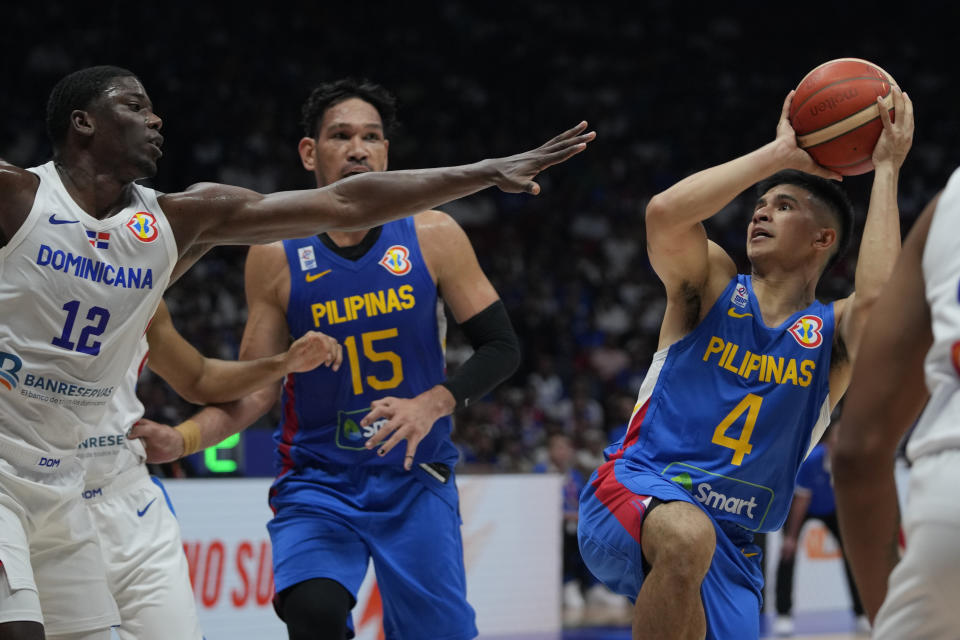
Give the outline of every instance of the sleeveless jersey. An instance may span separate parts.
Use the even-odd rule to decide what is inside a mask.
[[[148,344],[145,335],[137,345],[135,356],[122,381],[115,389],[102,422],[92,428],[88,428],[84,434],[78,450],[78,456],[84,467],[86,488],[94,489],[104,486],[122,473],[140,465],[146,460],[145,449],[140,440],[130,440],[125,436],[131,426],[144,415],[144,407],[137,396],[136,388],[139,377],[147,361]]]
[[[343,346],[343,362],[338,373],[323,365],[312,371],[287,376],[282,390],[282,418],[273,438],[276,442],[275,465],[278,476],[295,467],[326,464],[400,466],[406,453],[403,442],[382,458],[363,446],[385,421],[363,428],[359,423],[370,410],[371,401],[387,396],[410,398],[445,380],[444,338],[445,322],[442,305],[420,249],[412,217],[384,225],[380,236],[366,254],[356,261],[345,259],[326,247],[317,237],[283,241],[290,274],[290,294],[286,318],[292,337],[297,338],[314,329],[333,337]],[[442,462],[452,466],[459,455],[450,440],[452,421],[449,415],[437,421],[417,449],[415,463]]]
[[[652,471],[683,486],[715,519],[735,523],[750,531],[770,531],[780,528],[790,507],[798,467],[829,422],[829,368],[835,324],[832,304],[815,303],[796,313],[778,327],[768,328],[763,321],[749,275],[738,275],[730,283],[695,331],[657,353],[641,387],[638,402],[624,438],[604,451],[607,460],[616,460],[616,477],[630,489],[630,468]]]
[[[177,258],[175,240],[153,190],[133,185],[131,202],[119,213],[101,221],[85,213],[73,200],[62,183],[53,162],[29,170],[41,178],[30,215],[0,253],[0,304],[7,311],[0,322],[0,439],[48,451],[52,449],[73,453],[82,439],[83,427],[99,424],[111,399],[135,355],[137,346],[159,302]]]
[[[927,301],[931,312],[933,343],[925,358],[926,384],[931,395],[926,407],[907,444],[907,457],[912,460],[947,449],[960,448],[960,352],[960,250],[960,223],[960,169],[952,175],[940,197],[930,226],[922,259],[922,266]]]

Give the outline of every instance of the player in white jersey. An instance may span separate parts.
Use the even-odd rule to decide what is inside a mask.
[[[833,469],[841,530],[849,551],[849,560],[868,615],[874,620],[874,639],[956,638],[960,625],[960,503],[956,496],[960,480],[960,232],[960,170],[956,170],[941,193],[927,207],[910,231],[891,279],[866,327],[861,359],[856,365],[839,429]],[[923,411],[908,443],[907,456],[912,463],[903,526],[907,550],[900,558],[900,519],[894,475],[895,454],[899,441]]]
[[[297,340],[284,354],[271,358],[234,362],[205,358],[175,330],[166,306],[161,302],[145,337],[139,343],[136,357],[111,399],[106,420],[82,440],[79,454],[85,470],[84,501],[93,516],[106,566],[109,585],[119,610],[121,621],[114,631],[121,640],[201,640],[202,636],[178,524],[160,480],[149,477],[142,443],[125,437],[130,427],[143,417],[144,409],[134,390],[143,366],[148,366],[183,397],[195,403],[226,402],[240,398],[290,373],[308,371],[322,364],[338,370],[343,351],[333,338],[314,331]]]
[[[47,107],[47,124],[55,159],[31,171],[0,161],[0,302],[5,310],[0,326],[0,622],[0,636],[6,640],[36,640],[45,637],[91,640],[109,637],[109,627],[118,622],[89,514],[80,501],[82,474],[76,452],[83,432],[102,421],[110,398],[122,379],[165,287],[211,247],[220,244],[254,244],[305,236],[329,230],[365,228],[430,208],[494,185],[511,192],[539,193],[535,175],[583,150],[593,137],[583,123],[527,153],[451,168],[371,173],[340,181],[326,188],[266,194],[224,185],[202,184],[180,193],[158,194],[133,182],[155,174],[162,149],[161,121],[137,76],[119,67],[92,67],[68,75],[53,88]]]

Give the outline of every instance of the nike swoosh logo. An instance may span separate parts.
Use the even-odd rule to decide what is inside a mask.
[[[317,274],[308,274],[310,273],[305,274],[305,280],[309,283],[314,281],[326,275],[331,272],[331,269],[326,270]]]
[[[65,220],[57,219],[55,214],[51,214],[48,220],[50,224],[56,225],[77,223],[80,221],[74,220]]]
[[[754,557],[760,554],[758,553],[760,552],[747,553],[743,550],[741,550],[744,556],[748,558]]]
[[[137,512],[138,517],[143,517],[152,504],[156,501],[157,498],[154,498],[141,510],[138,509]]]
[[[751,313],[744,313],[742,314],[736,313],[732,308],[728,310],[728,316],[735,318],[740,318],[751,317],[754,315]]]

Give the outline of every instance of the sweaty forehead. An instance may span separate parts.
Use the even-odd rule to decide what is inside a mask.
[[[815,200],[814,195],[807,190],[799,186],[787,183],[782,183],[773,187],[761,196],[762,200],[771,201],[780,198],[788,199],[796,202],[813,204]]]
[[[109,80],[103,92],[104,96],[110,98],[122,95],[135,94],[145,97],[147,97],[146,91],[141,82],[136,77],[130,76],[125,76],[121,77],[116,77]]]

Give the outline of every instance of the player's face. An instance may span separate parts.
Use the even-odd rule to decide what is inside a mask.
[[[790,262],[800,262],[808,260],[814,255],[817,241],[823,229],[818,223],[812,195],[806,190],[794,185],[782,184],[774,187],[760,197],[755,204],[753,215],[747,230],[747,255],[752,262],[771,256]]]
[[[305,139],[301,141],[301,156],[305,168],[314,172],[320,186],[327,185],[346,177],[370,171],[383,171],[387,169],[388,141],[384,136],[382,121],[378,111],[370,103],[358,98],[350,98],[328,108],[318,126],[318,134],[315,140]]]
[[[128,181],[155,175],[157,170],[157,162],[162,155],[163,136],[159,133],[163,122],[153,111],[153,106],[142,84],[135,77],[121,77],[112,80],[100,98],[91,106],[90,113],[94,126],[93,144],[95,153],[104,164],[114,166],[120,179]]]

